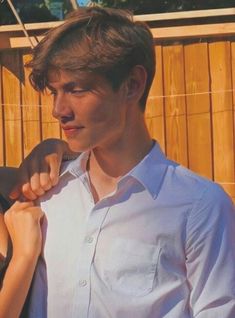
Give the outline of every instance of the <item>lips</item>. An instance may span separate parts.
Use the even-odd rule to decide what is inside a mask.
[[[73,136],[73,135],[78,133],[82,131],[81,130],[85,127],[81,126],[62,126],[62,128],[66,137],[69,137]]]

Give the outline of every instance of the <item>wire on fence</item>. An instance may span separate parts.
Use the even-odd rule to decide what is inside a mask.
[[[230,93],[235,92],[235,89],[229,89],[227,90],[223,90],[209,91],[190,93],[171,94],[169,95],[153,95],[148,97],[148,100],[167,98],[174,98],[192,96],[204,95],[213,94]],[[1,103],[0,101],[0,105],[4,106],[8,106],[27,107],[33,107],[37,106],[40,107],[44,107],[48,105],[46,104],[31,104],[13,103]]]

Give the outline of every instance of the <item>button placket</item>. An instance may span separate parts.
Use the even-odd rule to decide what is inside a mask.
[[[79,312],[79,316],[83,317],[87,316],[90,300],[90,290],[91,286],[90,277],[91,269],[97,242],[100,232],[103,223],[109,210],[109,207],[102,208],[98,203],[91,209],[87,220],[85,234],[84,232],[84,237],[80,252],[79,272],[78,283],[79,288],[77,292],[76,298],[79,300],[76,305],[76,312]]]

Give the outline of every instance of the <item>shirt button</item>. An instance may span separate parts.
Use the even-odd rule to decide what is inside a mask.
[[[88,235],[85,239],[85,242],[88,243],[92,243],[93,241],[93,237],[89,236]]]
[[[85,287],[87,285],[87,281],[85,280],[80,280],[79,283],[80,288],[81,287]]]

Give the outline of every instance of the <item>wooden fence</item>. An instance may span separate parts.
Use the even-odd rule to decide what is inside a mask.
[[[220,183],[231,196],[235,203],[235,22],[225,22],[213,24],[196,24],[192,26],[151,26],[156,42],[157,70],[148,101],[146,113],[146,122],[153,137],[157,139],[168,157],[179,162],[202,175]],[[28,80],[28,71],[23,65],[30,57],[30,50],[27,43],[27,39],[23,38],[16,27],[0,27],[0,125],[0,165],[17,166],[21,161],[40,140],[51,137],[62,137],[59,125],[51,115],[52,103],[51,97],[36,93],[31,87]],[[29,30],[31,26],[31,34],[41,37],[40,33],[32,30],[37,27],[28,25]],[[50,27],[44,24],[43,28]]]

